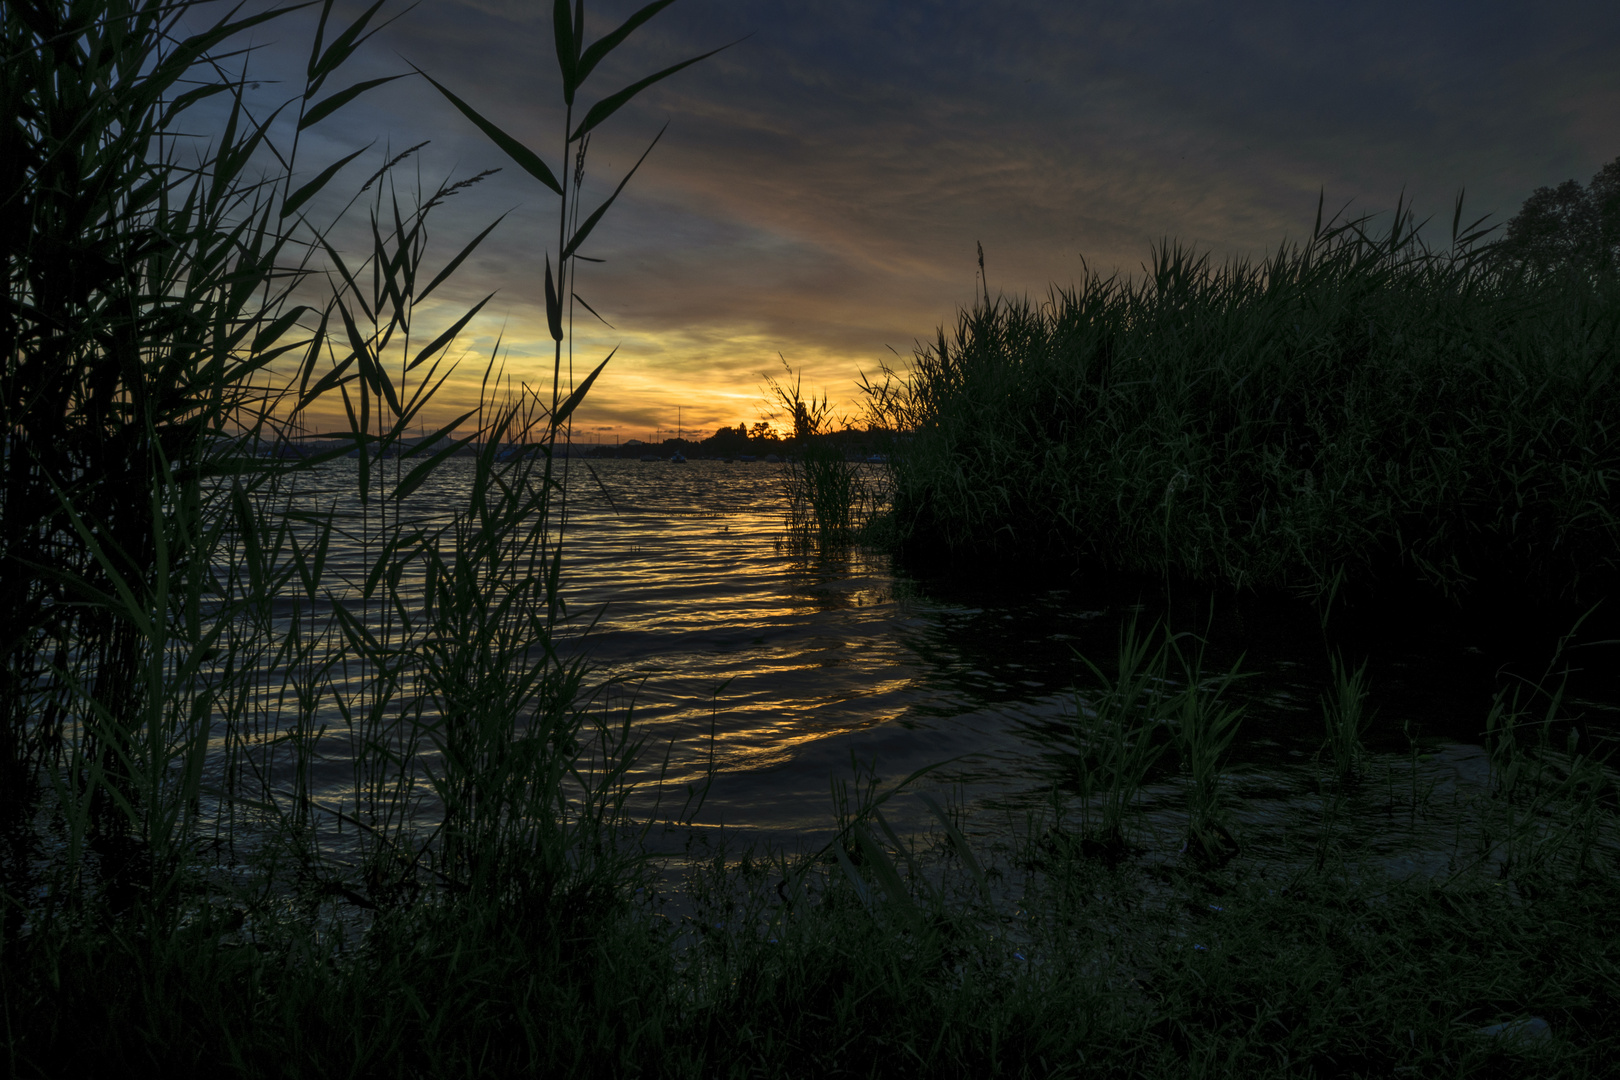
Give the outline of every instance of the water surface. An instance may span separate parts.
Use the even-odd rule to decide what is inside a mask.
[[[886,782],[943,761],[921,784],[962,801],[981,832],[1005,828],[1064,788],[1057,750],[1078,686],[1095,685],[1080,656],[1110,669],[1123,623],[1135,615],[1145,629],[1172,610],[1177,630],[1210,630],[1206,671],[1224,670],[1239,660],[1247,676],[1234,692],[1247,709],[1228,780],[1238,834],[1251,852],[1280,856],[1320,822],[1326,806],[1320,765],[1321,697],[1329,682],[1325,641],[1306,613],[1193,601],[1167,609],[1160,590],[1104,580],[1072,579],[1011,587],[968,580],[918,581],[896,572],[886,556],[859,550],[816,554],[783,542],[782,466],[764,463],[571,461],[564,578],[572,644],[591,657],[605,710],[632,708],[651,750],[643,759],[642,779],[665,773],[664,807],[677,811],[690,787],[714,773],[697,825],[738,839],[782,842],[824,833],[833,816],[829,782],[852,777],[852,762],[871,765]],[[1468,800],[1484,790],[1488,774],[1480,739],[1496,676],[1469,640],[1405,635],[1373,656],[1375,777],[1339,809],[1362,849],[1386,862],[1437,870],[1456,857]],[[1186,797],[1177,777],[1164,776],[1145,792],[1145,843],[1174,847]],[[471,463],[452,460],[415,500],[418,505],[449,505],[463,489]],[[1601,733],[1616,714],[1611,700],[1577,702]],[[928,821],[914,800],[900,799],[892,806],[895,821],[924,828]],[[352,480],[352,464],[330,466],[322,488],[335,493]]]

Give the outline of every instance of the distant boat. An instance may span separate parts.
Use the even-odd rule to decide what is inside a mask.
[[[765,459],[766,463],[780,463],[782,459],[777,455],[773,453],[767,455]]]
[[[663,460],[662,458],[654,454],[642,454],[639,461],[646,462],[657,462]]]
[[[681,415],[682,407],[678,406],[677,411],[677,435],[676,440],[678,444],[684,440],[684,433],[681,421]],[[683,464],[688,461],[678,447],[672,456],[668,459],[671,464]]]
[[[887,464],[889,459],[887,455],[883,454],[873,454],[865,458],[865,462],[871,464]]]
[[[745,463],[752,463],[756,461],[755,455],[741,455],[736,459],[740,462]]]

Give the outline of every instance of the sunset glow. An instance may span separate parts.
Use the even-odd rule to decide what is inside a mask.
[[[687,1],[642,28],[592,78],[588,102],[646,71],[734,40],[735,46],[645,92],[594,137],[587,164],[587,203],[603,199],[667,121],[669,128],[585,249],[578,292],[613,328],[576,307],[573,370],[583,373],[616,347],[618,352],[577,418],[576,437],[628,440],[680,425],[698,434],[765,415],[763,375],[780,373],[783,358],[858,421],[857,376],[902,359],[979,292],[975,244],[984,244],[989,292],[1040,296],[1093,270],[1131,274],[1164,237],[1195,244],[1218,259],[1259,253],[1309,232],[1320,192],[1330,210],[1387,211],[1402,196],[1446,224],[1457,191],[1467,188],[1469,209],[1505,221],[1534,187],[1589,174],[1620,149],[1620,17],[1610,5],[1570,3],[1529,13],[1514,5],[1363,6],[1354,13],[1280,5],[1169,5],[1130,19],[1098,6],[1039,3],[891,5]],[[501,168],[436,212],[433,251],[441,261],[500,214],[509,214],[441,296],[443,325],[490,291],[497,294],[461,340],[462,366],[434,408],[471,404],[491,356],[514,381],[549,384],[552,356],[540,299],[544,255],[555,255],[554,197],[518,169],[414,75],[368,93],[322,127],[333,157],[370,142],[374,148],[351,166],[353,190],[391,151],[432,139],[395,182],[430,186]],[[355,58],[354,79],[400,73],[417,64],[560,168],[548,6],[504,0],[429,0],[392,24]],[[271,41],[254,59],[266,108],[281,101],[271,75],[303,61]],[[637,6],[623,1],[591,9],[588,40],[616,25]],[[338,422],[337,403],[310,423]]]

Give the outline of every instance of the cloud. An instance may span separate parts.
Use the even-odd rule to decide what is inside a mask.
[[[1534,186],[1589,174],[1620,151],[1620,7],[1572,2],[1527,8],[1509,3],[1374,3],[1354,6],[1160,1],[1139,5],[944,2],[782,4],[774,0],[675,4],[642,28],[595,72],[579,107],[646,72],[751,33],[747,40],[651,89],[592,136],[587,204],[603,200],[665,122],[670,129],[591,238],[578,290],[615,329],[582,315],[579,356],[620,349],[587,409],[590,425],[655,425],[679,403],[708,427],[749,418],[760,374],[784,356],[854,407],[854,376],[931,333],[975,294],[975,243],[984,243],[991,289],[1034,294],[1079,279],[1083,266],[1132,273],[1162,237],[1192,242],[1219,258],[1257,254],[1308,230],[1318,195],[1371,212],[1405,197],[1441,217],[1465,185],[1470,207],[1509,216]],[[446,254],[502,212],[509,215],[443,295],[463,306],[494,290],[490,313],[505,329],[508,368],[537,380],[550,374],[539,300],[544,253],[556,254],[556,199],[498,152],[427,85],[413,77],[362,99],[327,125],[328,151],[378,138],[400,147],[431,136],[420,165],[430,179],[502,165],[504,171],[439,211],[434,241]],[[562,169],[555,61],[542,5],[494,0],[446,0],[418,7],[369,44],[352,78],[403,70],[407,56]],[[598,36],[638,4],[593,4],[589,36]],[[290,52],[278,62],[291,74],[302,58]],[[480,327],[478,341],[492,346],[496,327]]]

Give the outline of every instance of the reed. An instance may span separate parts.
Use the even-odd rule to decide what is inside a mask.
[[[116,0],[70,4],[33,0],[6,7],[3,24],[5,131],[3,194],[7,303],[0,324],[4,377],[4,498],[0,502],[0,579],[11,618],[5,627],[0,756],[8,824],[25,828],[44,796],[64,824],[66,853],[49,896],[64,902],[79,894],[87,845],[94,845],[104,887],[173,914],[174,883],[197,838],[202,807],[240,772],[243,730],[256,684],[245,628],[266,625],[278,581],[264,564],[262,540],[290,526],[257,516],[308,462],[259,453],[285,440],[287,414],[336,383],[336,376],[309,387],[333,310],[300,302],[318,282],[327,231],[310,218],[338,171],[359,154],[312,164],[301,151],[305,135],[383,79],[332,91],[329,85],[372,27],[376,7],[327,40],[332,5],[325,4],[304,80],[287,104],[293,134],[281,145],[244,96],[248,78],[231,46],[290,9],[212,20],[196,3]],[[224,764],[210,747],[223,728]],[[216,136],[204,145],[191,136],[211,126]],[[183,32],[198,17],[206,29]]]
[[[175,1071],[414,1073],[431,1076],[498,1075],[818,1076],[855,1070],[905,1076],[1181,1076],[1215,1061],[1230,1075],[1286,1077],[1328,1071],[1429,1076],[1604,1076],[1620,1043],[1610,1021],[1620,980],[1620,945],[1614,938],[1620,849],[1614,800],[1599,800],[1591,857],[1498,862],[1464,857],[1472,837],[1460,837],[1457,871],[1444,882],[1393,877],[1375,865],[1309,859],[1310,836],[1282,867],[1237,860],[1102,861],[1075,846],[1046,843],[1056,822],[1037,813],[1002,846],[967,839],[961,813],[927,801],[938,825],[931,837],[898,836],[884,812],[927,778],[927,770],[890,785],[855,762],[850,782],[834,784],[835,836],[805,857],[693,845],[677,905],[649,878],[641,901],[616,909],[579,898],[562,929],[502,902],[397,904],[382,912],[356,947],[300,918],[252,938],[259,948],[219,947],[243,932],[206,907],[189,927],[155,941],[112,933],[69,933],[49,952],[31,935],[0,954],[8,987],[44,987],[8,1048],[17,1074],[96,1072],[133,1056]],[[1541,820],[1554,831],[1580,826],[1580,808],[1563,802],[1545,804]],[[1518,1041],[1492,1031],[1535,1019],[1548,1034]],[[1221,680],[1201,680],[1206,710]],[[1197,654],[1183,649],[1180,667],[1200,670]],[[1481,840],[1495,835],[1493,818],[1480,817]]]
[[[1177,243],[1158,248],[1138,278],[1090,274],[1073,288],[1055,288],[1044,301],[984,298],[916,352],[912,362],[866,384],[873,423],[900,432],[891,463],[897,528],[915,549],[959,559],[1032,560],[1322,598],[1341,580],[1345,599],[1427,593],[1454,604],[1490,597],[1546,603],[1590,602],[1613,585],[1620,542],[1615,377],[1620,341],[1620,278],[1606,270],[1580,275],[1537,275],[1493,256],[1483,225],[1464,226],[1459,198],[1448,246],[1429,247],[1409,207],[1398,206],[1388,229],[1375,232],[1369,218],[1318,220],[1306,242],[1282,245],[1270,258],[1217,264]]]
[[[1483,734],[1496,803],[1480,845],[1479,860],[1495,865],[1503,876],[1516,871],[1538,873],[1557,867],[1579,876],[1586,872],[1606,813],[1620,807],[1620,777],[1610,764],[1614,750],[1586,731],[1580,713],[1572,713],[1567,697],[1570,668],[1566,655],[1579,623],[1559,643],[1541,677],[1535,681],[1519,678],[1496,694],[1485,720]]]
[[[425,325],[419,313],[494,228],[493,224],[434,267],[427,223],[436,206],[487,175],[403,190],[394,172],[417,148],[389,157],[343,206],[331,187],[361,149],[312,170],[298,151],[307,134],[366,92],[411,72],[332,89],[345,63],[377,27],[378,3],[344,26],[324,0],[302,85],[270,116],[255,115],[238,46],[287,7],[181,34],[199,4],[37,1],[5,7],[6,253],[3,584],[20,617],[8,623],[0,759],[10,828],[0,910],[8,957],[24,933],[34,957],[79,951],[110,917],[114,945],[177,958],[198,932],[215,947],[247,922],[280,926],[285,904],[300,906],[305,924],[269,937],[303,943],[328,919],[348,943],[457,910],[473,920],[525,919],[534,937],[595,931],[625,911],[645,858],[627,838],[627,777],[640,745],[628,722],[593,707],[582,662],[559,653],[565,489],[552,452],[607,359],[574,385],[568,333],[580,250],[630,178],[588,213],[580,207],[590,135],[638,92],[701,58],[668,67],[574,115],[576,95],[596,66],[665,3],[650,4],[616,32],[586,46],[581,3],[554,11],[563,98],[562,178],[443,85],[417,70],[525,171],[559,196],[556,276],[547,257],[547,316],[555,351],[550,385],[510,387],[490,356],[480,405],[413,439],[452,368],[449,349],[490,297],[445,324]],[[339,401],[349,422],[339,448],[307,457],[293,441],[306,410]],[[353,780],[322,799],[316,781],[332,757],[347,762]],[[418,491],[449,471],[461,501],[424,506]],[[202,103],[219,104],[223,125],[200,155],[188,137],[209,122]],[[353,459],[334,498],[309,478]],[[337,246],[359,223],[366,246],[357,254]]]

